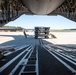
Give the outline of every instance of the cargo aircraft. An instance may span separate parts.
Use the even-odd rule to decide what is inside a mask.
[[[76,0],[0,0],[0,26],[2,26],[9,22],[14,20],[21,16],[22,14],[31,15],[45,15],[49,16],[54,15],[61,15],[71,20],[76,22]]]

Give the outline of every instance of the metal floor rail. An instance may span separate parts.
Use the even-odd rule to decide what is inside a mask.
[[[56,51],[51,49],[52,48],[48,49],[47,47],[43,46],[47,51],[51,54],[58,60],[66,67],[75,75],[76,75],[76,62],[75,62],[61,54]]]
[[[39,75],[38,72],[38,48],[39,47],[35,46],[34,50],[32,50],[27,59],[27,63],[26,64],[26,60],[24,64],[21,65],[23,66],[19,74],[20,75]]]

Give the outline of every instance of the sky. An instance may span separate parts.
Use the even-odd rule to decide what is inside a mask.
[[[22,27],[26,29],[34,29],[34,27],[50,27],[50,29],[74,29],[72,28],[76,29],[76,22],[70,20],[64,17],[59,15],[55,16],[39,15],[25,15],[25,14],[21,16],[15,20],[10,22],[7,24],[5,25],[8,26],[18,26]]]

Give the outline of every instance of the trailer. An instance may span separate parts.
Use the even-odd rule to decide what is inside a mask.
[[[49,33],[50,27],[35,27],[35,39],[42,38],[49,38]]]

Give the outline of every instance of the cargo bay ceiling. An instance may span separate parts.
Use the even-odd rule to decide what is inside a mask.
[[[67,18],[76,22],[76,0],[0,0],[0,26],[2,26],[11,21],[15,20],[16,19],[23,14],[30,15],[49,15],[47,16],[56,15],[61,15]]]

